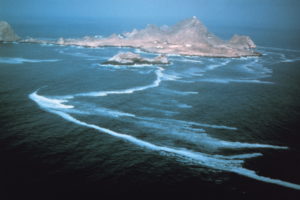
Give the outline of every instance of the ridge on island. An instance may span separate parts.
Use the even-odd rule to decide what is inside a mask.
[[[20,37],[16,35],[14,31],[10,25],[5,21],[0,21],[0,42],[11,42],[16,41],[20,39]]]
[[[107,61],[101,64],[121,65],[142,65],[146,64],[146,65],[165,64],[169,64],[168,58],[166,56],[162,55],[160,55],[154,58],[144,58],[137,54],[130,52],[126,52],[122,53],[119,53],[111,58]]]
[[[48,43],[62,45],[74,45],[90,47],[116,46],[121,47],[128,47],[139,48],[145,51],[161,54],[173,54],[197,56],[218,57],[232,57],[255,56],[260,56],[261,54],[253,50],[256,46],[249,36],[244,36],[234,35],[229,41],[225,41],[219,38],[212,33],[204,26],[200,20],[193,16],[192,18],[184,20],[170,27],[165,25],[160,27],[153,25],[149,25],[144,29],[140,30],[134,29],[133,31],[117,35],[115,34],[105,38],[91,37],[87,37],[76,39],[69,39],[59,38],[58,40],[54,41],[37,40],[32,38],[24,40],[22,42]]]

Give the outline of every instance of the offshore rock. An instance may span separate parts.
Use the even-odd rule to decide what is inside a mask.
[[[120,53],[114,56],[107,61],[102,64],[121,65],[140,65],[147,64],[145,65],[165,64],[169,64],[169,62],[166,56],[162,55],[160,55],[154,58],[144,58],[137,54],[130,52],[123,52],[125,53]]]

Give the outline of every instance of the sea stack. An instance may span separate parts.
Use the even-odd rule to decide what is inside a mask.
[[[16,35],[14,31],[10,25],[5,21],[0,21],[0,42],[11,42],[19,40],[21,38],[17,35]]]

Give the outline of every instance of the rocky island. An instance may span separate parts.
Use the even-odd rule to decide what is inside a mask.
[[[11,42],[16,41],[20,39],[20,37],[16,35],[11,26],[5,21],[0,21],[0,42]]]
[[[62,45],[74,45],[90,47],[102,47],[106,46],[129,47],[138,48],[150,52],[162,54],[173,54],[197,56],[220,57],[232,57],[255,56],[260,56],[261,54],[253,50],[256,46],[249,36],[244,36],[234,35],[230,40],[226,41],[219,38],[212,33],[204,26],[200,20],[195,17],[192,17],[170,27],[168,26],[164,26],[158,27],[154,25],[149,25],[144,29],[140,30],[134,29],[133,31],[124,33],[119,35],[115,34],[105,38],[91,37],[87,37],[76,39],[68,39],[60,38],[55,41],[44,41],[31,38],[22,41],[25,42],[48,43]]]
[[[174,54],[198,56],[221,57],[232,57],[253,56],[257,56],[261,55],[253,50],[256,46],[249,36],[239,36],[237,35],[233,36],[231,40],[227,41],[222,40],[211,33],[208,30],[195,16],[194,18],[187,19],[171,27],[167,26],[158,27],[154,25],[149,25],[144,29],[140,30],[134,29],[133,31],[117,35],[115,34],[105,38],[90,37],[86,37],[78,39],[68,39],[60,38],[56,41],[43,41],[32,39],[23,40],[25,42],[52,43],[62,45],[76,45],[90,47],[117,46],[120,47],[130,47],[139,48],[145,51],[163,54]]]
[[[123,52],[125,53],[120,53],[114,56],[107,61],[101,64],[121,65],[142,65],[147,64],[151,65],[160,64],[169,64],[168,58],[166,56],[162,55],[160,55],[154,58],[144,58],[137,54],[130,52]]]

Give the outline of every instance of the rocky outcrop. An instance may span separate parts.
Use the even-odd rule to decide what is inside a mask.
[[[252,41],[250,37],[246,36],[243,36],[235,35],[230,39],[229,44],[236,48],[241,49],[249,49],[256,48],[256,46],[253,41]]]
[[[169,64],[169,62],[166,56],[162,55],[158,56],[154,58],[144,58],[137,54],[130,52],[123,52],[125,53],[120,53],[114,56],[107,61],[102,64],[121,65],[133,65],[150,64],[152,65],[157,64]]]
[[[0,42],[11,42],[16,41],[20,39],[20,37],[15,34],[11,26],[5,21],[0,21]]]

